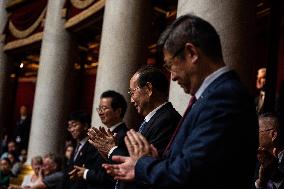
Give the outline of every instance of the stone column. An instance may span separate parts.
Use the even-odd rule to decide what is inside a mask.
[[[224,60],[226,64],[236,69],[240,75],[243,82],[249,87],[255,87],[253,85],[255,77],[252,73],[252,65],[251,61],[253,49],[252,50],[253,40],[253,33],[256,3],[254,1],[240,0],[219,0],[215,1],[209,0],[178,0],[178,16],[180,16],[188,13],[192,13],[210,22],[216,29],[220,36],[222,45]],[[177,109],[182,113],[185,109],[188,102],[188,98],[181,89],[177,90],[177,84],[172,82],[170,89],[170,101],[172,101]]]
[[[97,75],[94,100],[93,102],[92,125],[94,126],[98,126],[102,125],[95,108],[98,106],[101,93],[107,90],[114,90],[119,92],[124,95],[127,100],[130,101],[129,95],[127,93],[129,86],[129,79],[141,63],[146,64],[146,58],[145,54],[147,38],[146,36],[149,23],[148,15],[150,11],[148,1],[120,0],[106,0],[103,24],[102,35]],[[135,121],[131,118],[137,117],[134,108],[130,104],[125,119],[127,124],[131,127],[135,125]]]
[[[7,20],[7,13],[5,8],[7,0],[1,0],[0,3],[0,129],[1,131],[6,124],[7,124],[7,120],[9,112],[8,110],[7,112],[8,103],[9,83],[10,67],[7,55],[3,52],[4,46],[4,37],[2,33],[5,27]]]
[[[59,152],[64,147],[64,139],[63,134],[66,129],[66,118],[68,110],[68,98],[70,95],[70,83],[74,57],[72,57],[75,53],[71,51],[75,49],[74,48],[71,37],[64,27],[64,20],[62,19],[61,12],[65,0],[53,0],[48,2],[47,12],[41,49],[40,57],[40,61],[37,80],[34,104],[30,137],[28,152],[28,161],[35,155],[43,155],[49,152]]]

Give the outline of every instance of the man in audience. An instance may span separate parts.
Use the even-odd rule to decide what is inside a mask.
[[[263,188],[264,189],[284,189],[284,160],[283,156],[284,152],[284,147],[283,134],[280,129],[278,119],[276,115],[270,114],[263,114],[259,116],[259,145],[260,145],[258,153],[258,157],[260,165],[259,170],[259,178],[256,180],[255,185],[257,189]]]
[[[263,112],[264,103],[265,95],[265,91],[266,75],[266,68],[260,68],[257,73],[256,88],[258,92],[258,94],[255,100],[256,106],[256,110],[258,114],[264,113]]]
[[[100,117],[101,121],[108,129],[108,131],[101,127],[99,130],[105,133],[108,133],[112,138],[114,134],[116,139],[117,140],[110,141],[114,144],[106,145],[102,145],[100,149],[104,149],[102,150],[107,152],[110,145],[116,146],[114,145],[123,145],[125,146],[124,142],[124,138],[128,129],[123,121],[124,116],[127,108],[127,103],[123,96],[119,93],[115,91],[110,90],[102,93],[100,99],[99,107],[96,109]],[[77,173],[77,177],[84,178],[85,180],[96,188],[99,188],[96,186],[100,183],[100,188],[107,188],[114,189],[114,182],[112,178],[108,175],[106,173],[102,168],[102,164],[98,164],[99,169],[95,170],[93,169],[88,169],[83,167],[75,166],[75,168],[78,172]],[[108,154],[101,153],[106,159]],[[108,176],[109,180],[105,179]]]
[[[37,189],[63,189],[63,181],[64,175],[62,171],[62,158],[52,153],[48,153],[50,154],[46,154],[43,158],[43,166],[39,174],[39,178],[37,182],[31,186],[25,187],[23,188]]]
[[[10,182],[10,178],[12,175],[11,171],[10,170],[11,166],[11,162],[10,161],[8,158],[4,158],[0,160],[0,189],[4,189],[8,188]]]
[[[206,189],[210,188],[227,189],[245,189],[250,187],[253,180],[258,143],[257,120],[253,100],[241,83],[237,74],[225,65],[223,60],[220,39],[214,27],[206,21],[194,15],[188,14],[180,17],[170,25],[162,35],[158,45],[163,47],[165,66],[170,72],[173,81],[177,81],[186,93],[191,94],[191,99],[186,112],[177,130],[174,134],[162,158],[157,158],[153,148],[141,134],[131,130],[127,134],[126,143],[131,157],[117,156],[112,157],[114,161],[121,162],[117,165],[109,164],[103,165],[105,169],[117,179],[127,181],[136,180],[140,182],[149,184],[152,188],[193,188]]]
[[[171,103],[167,101],[168,97],[168,79],[162,71],[152,66],[145,66],[138,70],[131,78],[129,92],[132,104],[134,105],[138,113],[144,117],[144,121],[139,128],[139,132],[144,136],[157,148],[157,153],[162,154],[181,117],[173,107]],[[107,154],[110,159],[114,155],[126,155],[125,150],[126,152],[125,143],[115,144],[113,137],[105,132],[100,132],[99,130],[89,131],[91,143],[104,153]],[[116,188],[125,188],[124,184],[120,183]],[[138,188],[137,182],[132,184],[134,188]],[[138,187],[144,187],[142,184]],[[128,183],[128,188],[131,186]],[[110,146],[107,149],[106,146]]]

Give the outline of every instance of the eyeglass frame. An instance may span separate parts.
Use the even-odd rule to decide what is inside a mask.
[[[111,107],[105,106],[100,106],[96,108],[96,110],[98,113],[103,112],[104,112],[108,109],[111,109]]]
[[[176,58],[180,53],[184,51],[185,47],[185,45],[182,46],[182,47],[177,50],[171,58],[169,58],[169,60],[164,62],[163,66],[166,70],[170,71],[172,66],[174,62],[174,58]]]
[[[137,86],[139,87],[137,87],[133,89],[129,88],[129,91],[127,93],[132,97],[135,91],[141,88],[142,87]]]
[[[270,129],[259,130],[260,133],[263,133],[269,131],[274,130],[274,128],[268,128]]]

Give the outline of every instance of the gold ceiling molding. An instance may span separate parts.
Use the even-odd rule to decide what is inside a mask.
[[[25,0],[8,0],[6,7],[6,8],[10,8],[21,3],[27,1]]]
[[[21,47],[27,45],[31,44],[38,41],[42,40],[43,32],[39,32],[37,33],[32,35],[26,38],[17,40],[7,43],[4,47],[4,51],[5,51]]]
[[[42,21],[45,15],[46,11],[47,8],[45,7],[41,14],[38,18],[31,26],[24,30],[20,30],[16,28],[16,25],[15,27],[11,20],[9,22],[9,29],[14,37],[19,38],[24,38],[31,34],[39,25]]]
[[[77,24],[87,18],[91,16],[95,13],[102,9],[105,5],[105,0],[101,0],[97,2],[91,6],[87,9],[69,19],[65,22],[65,28],[68,28],[73,26]]]
[[[76,8],[79,9],[83,9],[87,7],[92,4],[95,0],[71,0],[72,5]]]

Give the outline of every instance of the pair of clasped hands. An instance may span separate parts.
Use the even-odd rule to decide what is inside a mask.
[[[119,164],[104,164],[102,165],[105,170],[117,180],[131,181],[134,180],[135,174],[135,167],[137,160],[143,156],[149,156],[158,157],[158,152],[156,148],[146,140],[144,136],[141,135],[141,133],[136,132],[132,129],[127,132],[127,133],[124,139],[127,149],[129,153],[129,156],[112,156],[112,160]],[[97,128],[93,127],[88,130],[89,143],[96,147],[96,148],[102,155],[107,160],[109,153],[111,149],[117,146],[116,133],[112,133],[109,129],[107,130],[103,127]]]

